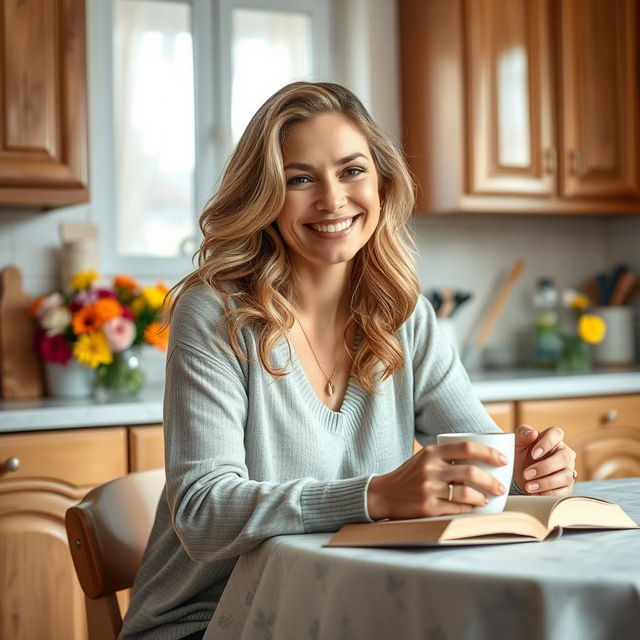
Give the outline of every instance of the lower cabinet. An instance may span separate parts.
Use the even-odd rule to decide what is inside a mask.
[[[104,428],[41,432],[0,436],[0,638],[15,640],[84,640],[87,636],[85,617],[84,596],[77,581],[68,548],[64,520],[66,510],[81,499],[90,488],[127,472],[126,428]]]
[[[515,402],[493,402],[491,403],[485,403],[484,406],[492,419],[504,432],[514,432],[516,425]]]
[[[579,480],[599,480],[603,479],[640,476],[640,394],[597,397],[523,401],[518,403],[517,413],[519,422],[529,424],[538,430],[557,425],[564,430],[567,442],[577,453],[576,468]]]

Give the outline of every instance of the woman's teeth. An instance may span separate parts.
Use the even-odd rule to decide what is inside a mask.
[[[336,233],[344,230],[348,228],[353,224],[354,219],[353,217],[336,224],[314,224],[308,225],[313,229],[319,232],[326,233]]]

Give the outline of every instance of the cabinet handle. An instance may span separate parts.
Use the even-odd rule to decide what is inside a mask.
[[[576,149],[569,152],[569,161],[571,170],[573,174],[578,176],[582,174],[582,159],[580,150]]]
[[[615,409],[611,409],[604,414],[602,421],[604,425],[611,424],[615,422],[619,419],[619,415],[620,415],[618,410],[614,408]]]
[[[18,470],[20,466],[20,459],[16,457],[9,457],[5,462],[3,466],[4,470],[14,472]]]
[[[544,169],[547,174],[554,174],[557,169],[557,152],[555,148],[548,148],[544,153]]]

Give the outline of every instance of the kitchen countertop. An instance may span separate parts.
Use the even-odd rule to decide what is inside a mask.
[[[0,432],[9,432],[101,426],[113,426],[143,424],[158,424],[162,422],[162,401],[163,391],[161,386],[147,387],[135,400],[72,400],[48,398],[28,400],[0,400]],[[470,374],[473,387],[480,399],[485,402],[640,393],[640,366],[630,371],[598,371],[581,374],[565,374],[557,372],[526,370],[478,371]]]

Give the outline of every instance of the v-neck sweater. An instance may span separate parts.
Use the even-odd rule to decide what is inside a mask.
[[[413,312],[397,333],[406,360],[403,369],[377,385],[376,393],[365,392],[352,377],[339,411],[332,411],[318,398],[287,340],[280,341],[271,353],[271,362],[288,373],[276,378],[267,373],[259,359],[259,332],[245,325],[238,338],[247,358],[238,357],[229,346],[220,298],[202,285],[187,290],[179,299],[173,314],[166,370],[164,413],[166,487],[160,499],[152,532],[136,581],[120,639],[145,638],[176,640],[206,627],[238,557],[273,535],[334,531],[346,523],[368,521],[367,490],[371,476],[391,472],[411,456],[414,436],[424,445],[434,442],[438,432],[499,431],[473,392],[468,377],[454,349],[440,331],[430,303],[421,295]]]

